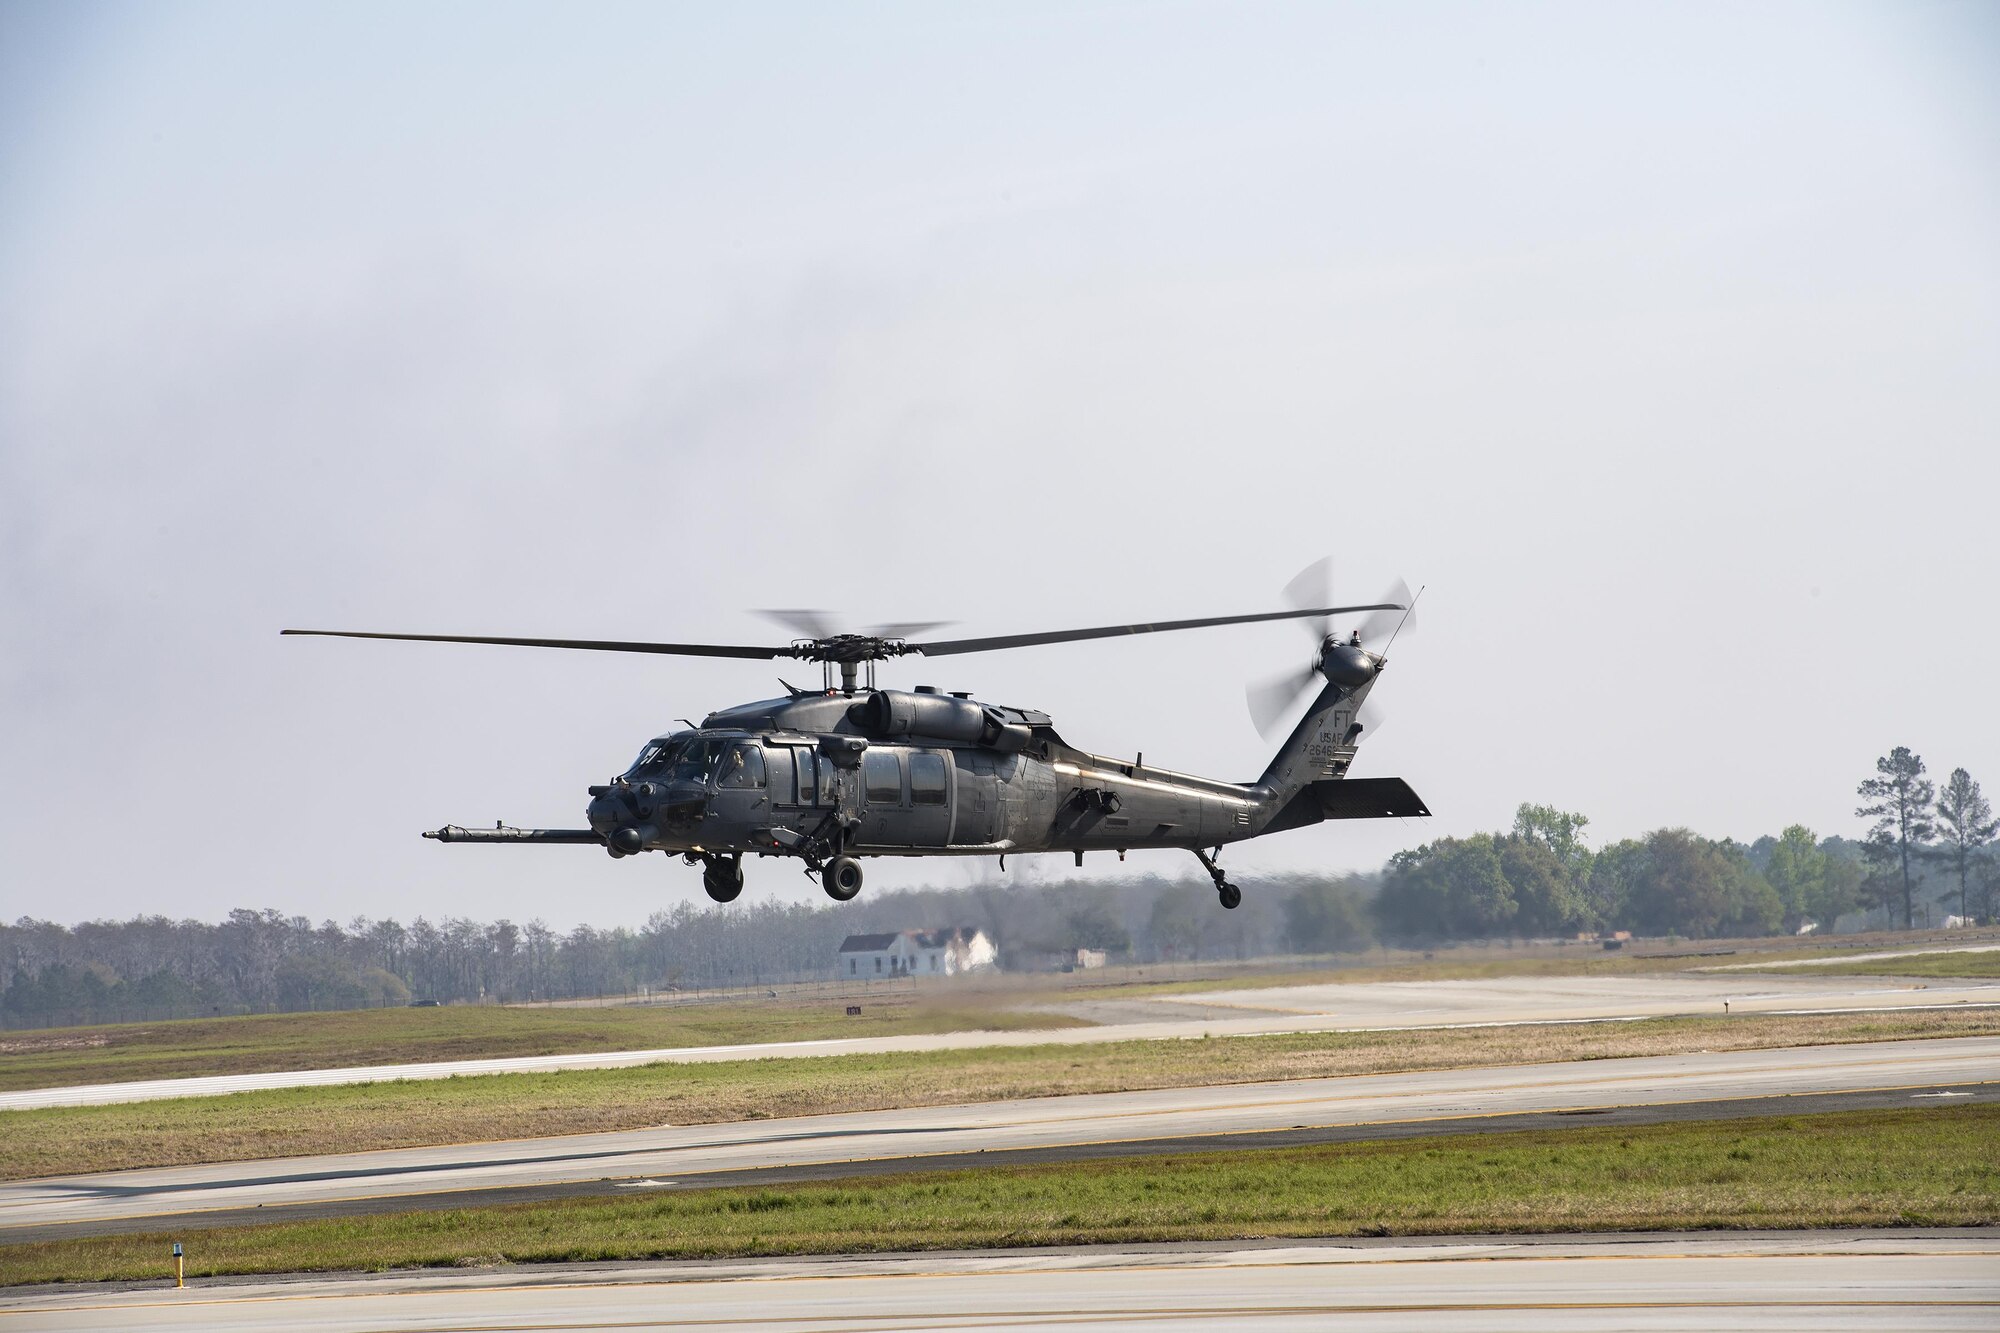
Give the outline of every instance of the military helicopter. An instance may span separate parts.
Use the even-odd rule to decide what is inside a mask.
[[[286,629],[282,634],[767,660],[791,657],[823,666],[820,690],[785,685],[788,695],[714,711],[696,727],[651,738],[625,773],[588,789],[587,829],[441,827],[422,836],[446,843],[595,845],[616,859],[659,850],[702,866],[704,891],[719,904],[734,901],[743,890],[743,857],[796,857],[836,902],[853,899],[863,886],[863,856],[999,856],[1070,851],[1080,866],[1085,852],[1169,848],[1192,851],[1215,884],[1222,907],[1234,909],[1242,898],[1217,861],[1225,845],[1329,820],[1429,815],[1422,801],[1401,778],[1346,778],[1367,722],[1357,716],[1414,601],[1400,585],[1376,604],[1329,606],[1330,565],[1322,560],[1286,587],[1291,610],[981,638],[915,640],[936,625],[884,626],[870,633],[834,632],[818,612],[765,612],[796,632],[784,645],[694,644]],[[1266,734],[1311,692],[1310,705],[1256,781],[1226,782],[1085,752],[1064,741],[1045,712],[974,701],[968,693],[877,688],[876,664],[914,654],[933,657],[1277,620],[1300,620],[1315,637],[1311,662],[1248,691],[1253,719]],[[1362,616],[1343,638],[1333,620]]]

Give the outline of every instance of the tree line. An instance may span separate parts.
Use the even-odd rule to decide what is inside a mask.
[[[1875,775],[1859,783],[1857,817],[1873,821],[1864,839],[1822,838],[1801,824],[1748,844],[1704,838],[1684,828],[1667,828],[1591,850],[1585,843],[1586,816],[1537,805],[1522,805],[1509,832],[1439,840],[1391,858],[1373,909],[1376,928],[1389,938],[1407,942],[1626,930],[1636,935],[1708,938],[1836,928],[1842,918],[1863,913],[1872,925],[1914,927],[1918,902],[1956,905],[1959,921],[1991,921],[2000,873],[1992,850],[2000,825],[1979,785],[1964,768],[1955,769],[1940,792],[1925,776],[1925,762],[1905,746],[1877,760]]]
[[[70,926],[27,918],[0,928],[0,1024],[11,1027],[443,1002],[562,1000],[651,989],[745,987],[834,978],[838,945],[847,934],[957,925],[987,930],[1009,971],[1053,967],[1077,948],[1100,949],[1131,962],[1202,961],[1496,938],[1554,938],[1605,931],[1699,939],[1850,925],[1912,923],[1918,899],[1950,894],[1963,917],[1993,917],[1996,822],[1978,784],[1961,768],[1937,792],[1917,756],[1897,748],[1859,788],[1861,817],[1874,820],[1864,841],[1822,836],[1799,824],[1746,845],[1673,827],[1592,849],[1585,815],[1526,803],[1509,830],[1437,840],[1397,855],[1379,872],[1360,875],[1239,876],[1244,905],[1223,913],[1207,880],[1050,881],[902,890],[824,906],[762,900],[721,908],[684,902],[653,914],[642,927],[552,929],[546,922],[358,918],[344,924],[239,908],[218,924],[154,916]]]

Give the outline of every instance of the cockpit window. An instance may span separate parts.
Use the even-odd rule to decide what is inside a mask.
[[[719,758],[730,749],[731,742],[727,739],[684,733],[649,742],[625,777],[630,781],[650,780],[664,782],[706,782],[715,769]]]
[[[732,747],[722,759],[718,774],[717,784],[718,788],[763,788],[766,782],[764,759],[761,748],[753,743],[738,743]]]
[[[671,737],[650,741],[625,776],[630,779],[657,778],[662,775],[683,743],[684,737]]]
[[[728,748],[729,742],[714,738],[693,737],[689,739],[674,757],[666,780],[674,782],[706,782],[715,768],[718,759]]]

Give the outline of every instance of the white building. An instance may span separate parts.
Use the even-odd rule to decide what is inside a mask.
[[[874,979],[907,976],[946,976],[995,967],[997,950],[991,938],[980,929],[960,927],[931,930],[907,930],[895,933],[852,935],[843,940],[838,953],[838,975],[843,979]]]

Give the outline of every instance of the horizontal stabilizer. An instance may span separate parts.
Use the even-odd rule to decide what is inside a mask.
[[[526,829],[497,825],[492,828],[471,828],[449,825],[437,830],[423,832],[423,837],[449,843],[465,842],[498,843],[585,844],[602,846],[605,839],[590,829]]]
[[[1311,784],[1311,791],[1318,800],[1325,820],[1401,817],[1428,817],[1430,812],[1421,799],[1405,781],[1399,778],[1350,778],[1318,781]]]

